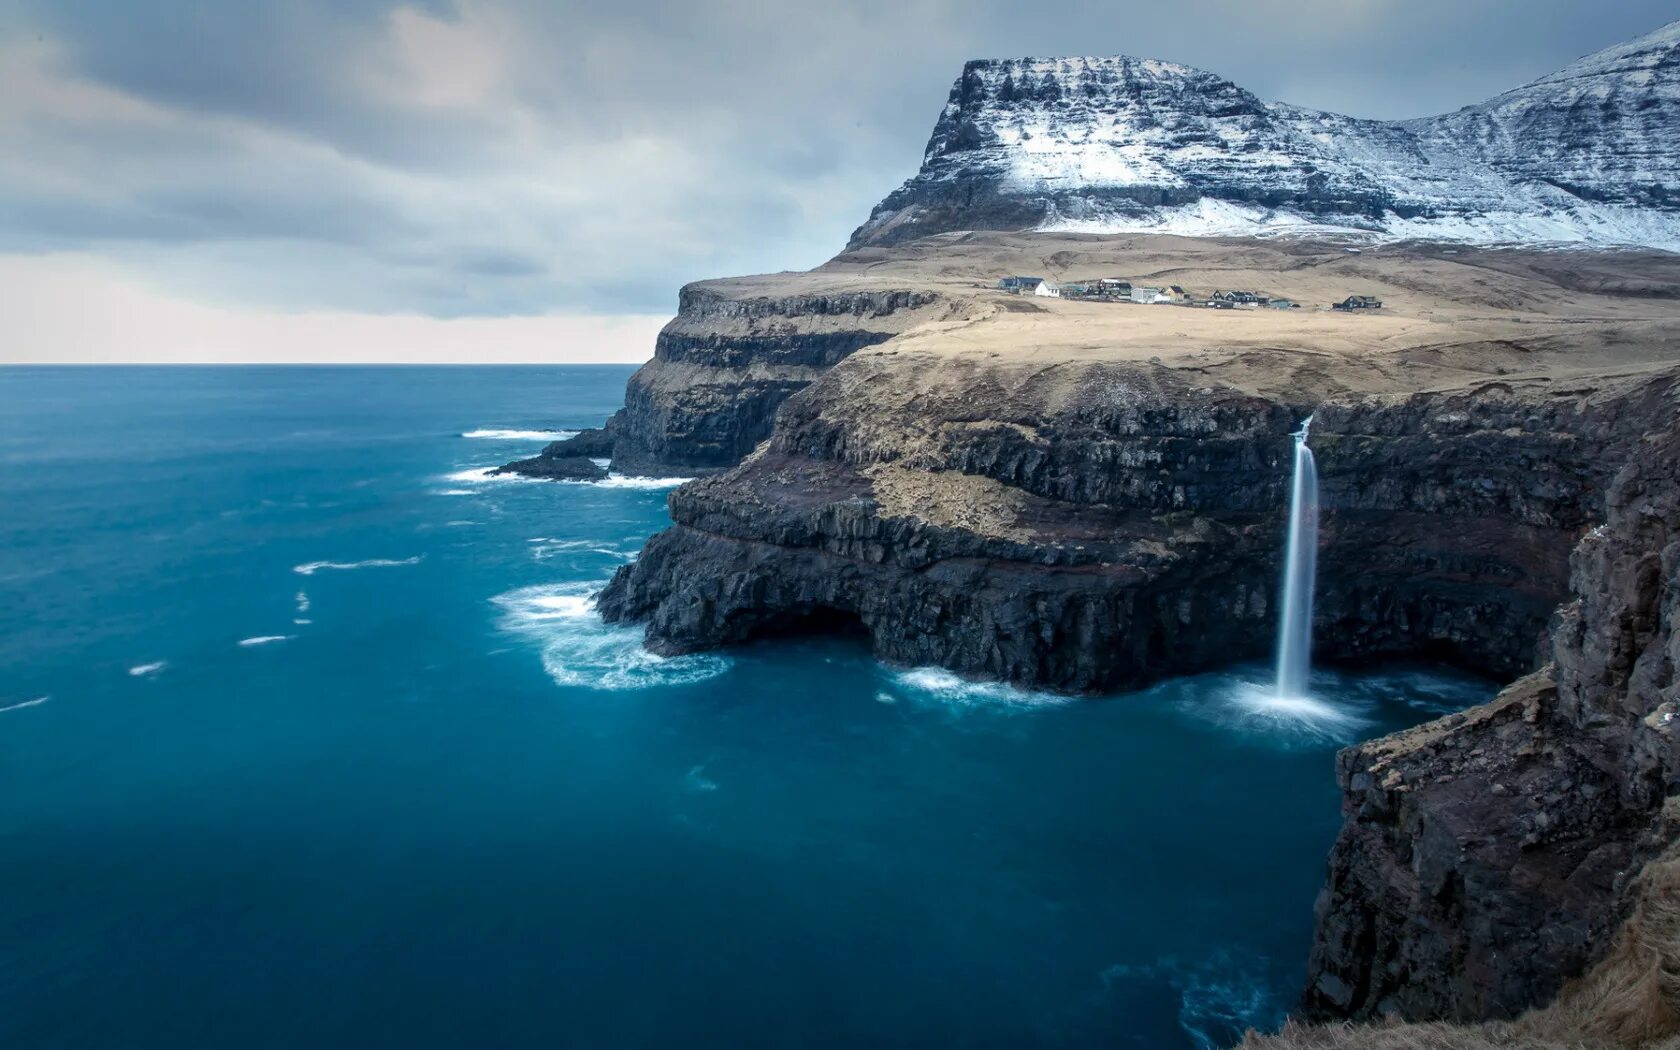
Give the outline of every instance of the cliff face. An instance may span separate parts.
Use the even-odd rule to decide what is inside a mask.
[[[628,383],[624,407],[601,429],[555,445],[540,458],[547,460],[586,456],[610,458],[619,473],[647,475],[708,473],[732,466],[768,436],[776,411],[786,399],[855,351],[883,342],[910,327],[941,315],[938,295],[931,291],[872,286],[860,281],[830,283],[774,277],[693,283],[681,291],[678,314],[657,336],[654,359],[637,371]],[[530,472],[515,463],[509,469]]]
[[[856,358],[787,405],[768,448],[735,471],[677,491],[670,502],[675,527],[655,537],[637,562],[621,570],[600,600],[609,620],[647,620],[649,645],[672,654],[844,621],[865,630],[881,659],[1072,691],[1118,688],[1269,652],[1291,431],[1313,407],[1209,387],[1163,367],[1090,364],[1043,373],[994,367],[931,387],[905,378],[940,373],[937,361]],[[1316,407],[1314,427],[1325,506],[1317,633],[1321,650],[1344,658],[1425,653],[1509,676],[1535,667],[1546,622],[1565,590],[1569,547],[1600,513],[1600,492],[1674,383],[1670,377],[1553,393],[1542,384],[1510,384],[1404,399],[1362,399]]]
[[[1680,677],[1680,431],[1669,412],[1663,429],[1639,443],[1609,490],[1606,522],[1584,536],[1572,555],[1571,600],[1559,610],[1550,638],[1551,664],[1510,687],[1487,706],[1348,750],[1338,758],[1347,820],[1330,860],[1328,884],[1318,904],[1318,932],[1305,1004],[1317,1017],[1503,1018],[1548,999],[1602,955],[1626,911],[1631,880],[1678,831],[1664,814],[1664,798],[1680,788]]]
[[[1331,227],[1409,237],[1480,242],[1570,241],[1680,247],[1680,164],[1672,145],[1680,133],[1680,23],[1674,23],[1478,105],[1436,118],[1376,122],[1263,101],[1226,79],[1185,65],[1129,57],[983,60],[965,65],[930,138],[921,171],[882,202],[853,236],[851,247],[892,244],[949,230],[1139,230],[1220,236]]]

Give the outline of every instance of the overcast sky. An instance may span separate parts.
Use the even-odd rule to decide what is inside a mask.
[[[0,360],[642,360],[685,280],[813,266],[834,254],[879,198],[916,170],[927,134],[964,59],[1023,55],[1130,54],[1176,60],[1216,71],[1263,96],[1373,118],[1421,116],[1472,103],[1672,19],[1674,0],[1216,0],[1061,2],[1043,7],[988,0],[571,3],[516,0],[0,0]]]

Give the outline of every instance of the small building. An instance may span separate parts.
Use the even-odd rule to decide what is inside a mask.
[[[1206,306],[1211,308],[1231,310],[1236,308],[1236,304],[1228,299],[1212,298],[1206,301]]]
[[[1172,302],[1184,302],[1188,300],[1188,295],[1184,289],[1180,286],[1174,285],[1170,285],[1163,291]]]
[[[1158,301],[1163,291],[1160,287],[1135,286],[1131,289],[1130,297],[1133,302],[1140,303],[1152,303]]]
[[[999,289],[1015,294],[1030,293],[1034,291],[1038,285],[1044,283],[1044,278],[1032,276],[1009,276],[1001,279],[998,283]]]
[[[1131,282],[1117,278],[1102,278],[1097,283],[1099,294],[1113,298],[1129,298],[1132,293],[1132,286]]]
[[[1294,309],[1300,307],[1298,303],[1287,298],[1279,298],[1268,299],[1265,305],[1270,308],[1283,310]]]
[[[1031,293],[1038,297],[1061,297],[1061,292],[1060,286],[1054,282],[1046,280],[1041,280]]]
[[[1383,305],[1380,299],[1367,295],[1351,295],[1342,301],[1331,305],[1333,309],[1349,312],[1360,310],[1380,309]]]
[[[1065,282],[1060,285],[1060,293],[1062,298],[1087,298],[1097,294],[1095,286],[1082,282]]]

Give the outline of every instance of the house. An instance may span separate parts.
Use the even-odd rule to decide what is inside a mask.
[[[1246,305],[1266,302],[1268,297],[1252,291],[1240,290],[1221,290],[1215,292],[1213,298],[1217,300],[1226,302],[1236,305]]]
[[[1031,293],[1040,285],[1044,283],[1044,278],[1031,276],[1011,276],[1000,279],[997,288],[1014,294]]]
[[[1172,302],[1184,302],[1188,300],[1188,295],[1181,286],[1171,285],[1166,288],[1164,292]]]
[[[1032,294],[1039,297],[1061,297],[1061,287],[1054,282],[1042,279],[1032,291]]]
[[[1159,299],[1162,295],[1162,289],[1157,287],[1135,286],[1131,290],[1130,297],[1133,302],[1140,303],[1152,303],[1158,301],[1171,301]]]
[[[1333,309],[1350,312],[1358,310],[1373,309],[1379,309],[1383,306],[1381,300],[1369,295],[1351,295],[1342,301],[1331,305]]]
[[[1265,304],[1268,308],[1284,310],[1299,308],[1299,304],[1292,300],[1280,297],[1267,300]]]
[[[1119,298],[1129,298],[1132,293],[1132,286],[1131,282],[1116,278],[1102,278],[1097,283],[1098,293],[1106,297]]]
[[[1085,298],[1096,294],[1096,288],[1087,282],[1061,283],[1060,292],[1062,298]]]

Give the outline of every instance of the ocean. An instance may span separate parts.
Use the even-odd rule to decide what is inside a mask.
[[[1286,716],[1249,702],[1271,671],[1248,667],[1164,683],[1139,694],[1075,700],[966,682],[937,669],[882,667],[857,640],[794,639],[667,661],[641,651],[638,632],[596,620],[588,597],[663,524],[673,479],[619,478],[597,485],[486,478],[482,469],[536,451],[557,432],[597,425],[620,404],[629,368],[0,368],[0,1047],[358,1046],[775,1047],[933,1046],[1209,1047],[1280,1022],[1302,985],[1316,895],[1340,818],[1333,757],[1339,746],[1489,698],[1492,683],[1435,668],[1316,674],[1320,708]]]

